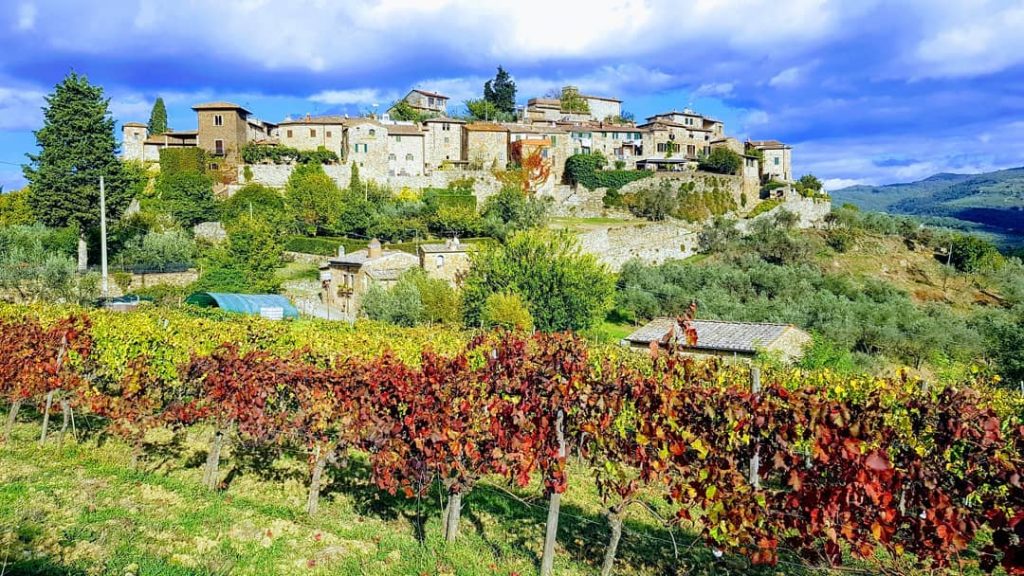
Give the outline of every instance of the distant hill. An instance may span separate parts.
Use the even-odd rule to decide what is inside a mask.
[[[936,222],[992,234],[1004,243],[1024,244],[1024,167],[981,174],[964,174],[940,173],[918,182],[873,186],[857,185],[830,192],[835,204],[852,203],[865,210],[920,216]]]

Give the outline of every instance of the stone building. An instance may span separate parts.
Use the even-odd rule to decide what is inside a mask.
[[[358,315],[362,298],[371,285],[376,283],[386,288],[392,287],[403,272],[419,265],[419,259],[414,255],[404,252],[383,249],[379,240],[373,238],[366,249],[346,254],[343,247],[339,249],[338,255],[320,266],[321,274],[321,296],[325,304],[341,311],[353,321]]]
[[[700,155],[710,153],[711,149],[712,132],[708,129],[692,127],[676,122],[660,119],[656,119],[641,126],[643,157],[647,159],[668,158],[679,158],[694,162]]]
[[[635,126],[629,125],[622,125],[599,122],[597,123],[575,124],[565,128],[570,131],[572,141],[573,153],[586,153],[599,152],[611,161],[622,160],[628,163],[641,155],[643,143],[643,130]]]
[[[673,340],[681,343],[681,353],[697,356],[714,356],[726,358],[751,359],[760,352],[779,355],[784,362],[794,362],[803,356],[803,348],[812,340],[809,334],[793,325],[709,320],[696,320],[692,322],[697,334],[697,343],[692,347],[685,344],[681,329],[674,318],[656,318],[624,339],[623,343],[635,348],[648,349],[653,342],[665,347]]]
[[[575,122],[606,121],[613,118],[621,118],[621,100],[611,98],[579,94],[579,97],[586,101],[588,112],[570,111],[563,108],[561,98],[533,98],[528,100],[524,115],[527,121],[536,122],[545,122],[566,121]],[[568,86],[562,89],[576,91],[575,87]]]
[[[388,133],[387,137],[388,153],[388,176],[421,176],[424,170],[425,140],[425,133],[418,124],[387,124]]]
[[[435,92],[428,91],[417,89],[413,89],[402,99],[417,111],[427,115],[436,116],[443,116],[447,115],[447,105],[448,97]]]
[[[518,161],[537,150],[548,165],[555,182],[561,181],[566,160],[572,155],[573,149],[569,133],[563,127],[536,123],[534,124],[505,124],[509,131],[509,158],[514,161]]]
[[[388,148],[389,140],[387,127],[374,119],[366,118],[347,119],[344,135],[344,154],[341,159],[347,164],[354,162],[359,166],[361,176],[381,182],[385,181],[388,174]]]
[[[250,130],[248,118],[251,113],[239,105],[227,102],[209,102],[195,105],[191,108],[197,112],[198,125],[196,145],[206,151],[208,155],[214,158],[221,158],[229,162],[239,163],[241,148],[250,141]]]
[[[144,160],[144,142],[148,136],[148,129],[146,124],[137,122],[127,122],[122,125],[122,136],[121,155],[124,160],[140,161]]]
[[[792,182],[793,178],[791,165],[792,147],[775,140],[767,140],[765,141],[750,141],[746,143],[749,148],[760,151],[763,156],[763,162],[761,166],[761,175],[763,180],[778,180],[784,182]]]
[[[463,130],[463,159],[472,167],[505,169],[509,160],[509,129],[501,124],[481,122],[474,122],[464,125]]]
[[[287,119],[278,123],[272,133],[275,142],[282,146],[294,148],[300,150],[315,150],[322,147],[343,156],[344,134],[346,118],[339,116],[319,116],[313,117],[308,115],[303,118],[297,119]]]
[[[454,288],[459,288],[471,265],[471,253],[476,249],[475,245],[461,243],[458,238],[453,238],[441,243],[422,244],[419,248],[419,264],[429,277],[445,280]]]
[[[424,130],[424,170],[428,172],[447,164],[458,164],[463,162],[463,127],[466,121],[443,117],[426,120],[423,124]]]

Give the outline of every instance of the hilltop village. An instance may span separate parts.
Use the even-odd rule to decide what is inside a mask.
[[[695,168],[699,158],[722,146],[744,157],[742,176],[749,180],[791,182],[792,147],[774,140],[742,142],[727,135],[725,123],[688,109],[657,114],[638,124],[623,117],[620,99],[580,94],[574,87],[565,87],[560,98],[531,98],[513,122],[468,121],[448,116],[449,97],[435,92],[414,88],[397,105],[413,111],[420,121],[401,121],[394,118],[395,107],[377,117],[307,116],[274,122],[264,121],[242,106],[228,102],[203,103],[192,106],[197,115],[197,129],[150,134],[144,123],[128,122],[123,125],[122,157],[129,160],[159,161],[159,151],[166,148],[198,147],[223,164],[240,165],[260,156],[256,149],[282,147],[305,151],[326,150],[336,155],[340,166],[358,165],[361,176],[382,183],[403,186],[439,172],[502,169],[517,161],[524,151],[539,149],[551,168],[552,183],[561,182],[566,159],[575,154],[600,153],[610,161],[609,168],[678,171]],[[267,171],[263,178],[274,179]]]

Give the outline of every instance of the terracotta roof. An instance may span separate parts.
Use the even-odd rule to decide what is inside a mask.
[[[440,98],[446,100],[450,99],[448,97],[438,93],[419,89],[414,89],[410,92],[415,92],[431,97]]]
[[[358,117],[352,118],[344,119],[342,123],[346,126],[352,126],[362,124],[370,124],[383,127],[384,126],[382,123],[375,119],[367,117]]]
[[[506,124],[503,126],[507,127],[510,133],[548,134],[550,133],[559,134],[565,133],[567,131],[560,127],[554,126],[518,124]]]
[[[389,124],[384,126],[386,127],[389,135],[423,136],[424,133],[420,127],[416,125]]]
[[[756,148],[763,149],[787,149],[791,147],[783,143],[776,140],[766,140],[764,141],[748,141],[749,144]]]
[[[508,128],[499,124],[483,122],[474,122],[465,125],[465,130],[472,132],[509,132]]]
[[[240,110],[249,115],[250,111],[239,105],[228,102],[219,101],[217,102],[200,103],[192,106],[192,110],[224,110],[229,109]]]
[[[442,116],[440,117],[434,117],[423,120],[424,123],[459,123],[464,124],[467,122],[464,120]]]
[[[284,120],[278,123],[277,126],[296,125],[319,125],[332,124],[330,125],[344,124],[347,120],[344,116],[332,115],[324,115],[322,116],[309,116],[297,119],[288,120]]]
[[[591,99],[607,101],[620,103],[623,102],[619,99],[614,98],[597,96],[587,95],[580,95],[586,99]]]
[[[784,324],[720,321],[714,320],[694,320],[693,325],[697,332],[697,343],[691,349],[749,353],[755,353],[759,350],[768,349],[789,330],[800,330],[792,325]],[[669,333],[680,334],[680,329],[674,318],[657,318],[637,330],[624,339],[629,342],[641,345],[656,341],[663,342]]]
[[[124,127],[147,127],[147,124],[142,123],[138,122],[126,122],[121,125]]]
[[[712,130],[690,126],[680,123],[664,120],[655,120],[639,126],[642,127],[655,127],[659,126],[680,128],[696,132],[712,132]]]
[[[545,107],[560,108],[561,104],[560,99],[554,98],[533,98],[528,101],[528,106]]]
[[[389,258],[400,255],[408,257],[412,257],[412,255],[406,252],[383,249],[381,256],[370,258],[368,249],[363,249],[340,256],[333,257],[328,260],[328,264],[351,265],[357,265],[361,266],[371,262],[377,262]]]

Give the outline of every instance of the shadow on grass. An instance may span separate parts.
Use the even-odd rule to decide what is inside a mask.
[[[82,570],[55,563],[55,562],[49,559],[33,559],[20,562],[12,563],[6,567],[4,574],[24,576],[87,576],[87,572]],[[3,566],[1,559],[0,566]],[[0,571],[5,570],[0,567]]]

